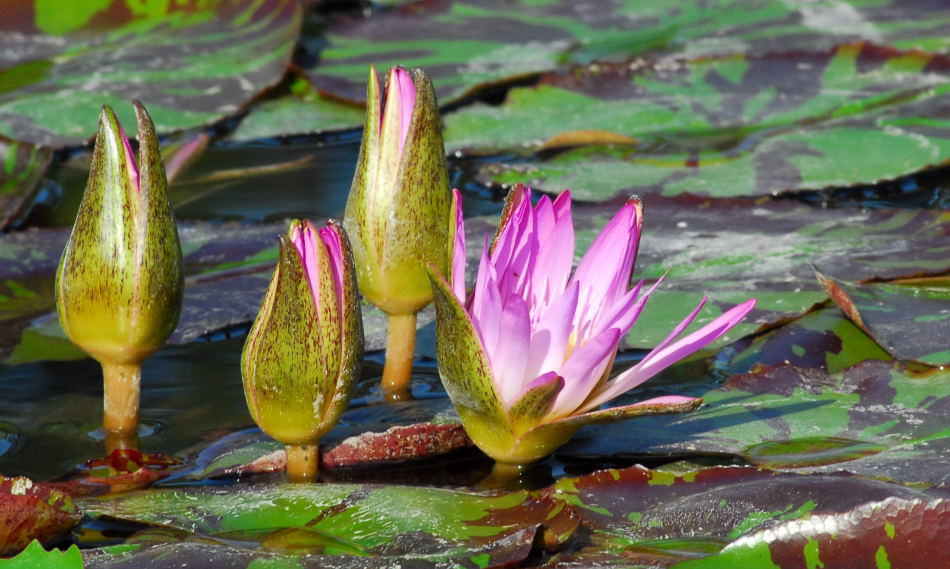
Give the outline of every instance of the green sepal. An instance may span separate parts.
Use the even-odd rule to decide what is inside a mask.
[[[547,380],[529,390],[511,406],[508,412],[513,432],[528,432],[540,423],[549,412],[557,396],[562,390],[564,386],[564,378],[552,374]]]
[[[367,299],[387,313],[400,314],[417,312],[432,300],[432,290],[426,275],[426,268],[433,265],[444,275],[448,266],[447,249],[449,208],[451,199],[439,110],[431,80],[420,68],[411,71],[416,94],[415,103],[402,155],[393,180],[378,181],[378,176],[393,169],[382,164],[388,156],[379,157],[381,112],[379,84],[375,69],[371,69],[367,92],[367,107],[361,150],[347,204],[344,223],[353,240],[353,253],[361,291]]]
[[[183,264],[178,234],[168,197],[165,173],[153,124],[141,103],[134,101],[140,144],[138,167],[126,145],[126,137],[112,109],[103,106],[87,185],[71,234],[61,258],[56,278],[57,309],[63,329],[71,340],[100,361],[118,364],[138,364],[162,345],[177,325],[183,294]]]

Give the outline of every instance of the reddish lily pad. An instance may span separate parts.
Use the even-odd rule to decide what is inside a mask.
[[[25,477],[9,478],[0,476],[0,555],[8,555],[18,552],[35,539],[46,541],[59,537],[76,524],[82,516],[69,496],[50,487],[35,483]]]
[[[775,52],[776,48],[808,50],[828,49],[840,43],[864,40],[883,41],[901,47],[945,50],[950,16],[942,7],[931,4],[916,4],[914,12],[850,1],[831,6],[793,5],[775,0],[764,0],[752,4],[721,0],[703,3],[675,0],[659,4],[648,2],[605,3],[594,0],[554,0],[542,2],[491,0],[417,2],[391,10],[380,10],[369,18],[344,14],[329,19],[327,45],[320,53],[319,64],[308,71],[319,89],[353,101],[364,100],[367,64],[421,66],[428,68],[441,101],[455,100],[478,89],[556,68],[564,63],[635,57],[648,53],[678,50],[691,54]]]
[[[740,565],[749,569],[808,567],[944,567],[947,560],[945,536],[950,526],[950,501],[944,499],[932,500],[889,498],[860,505],[845,512],[813,516],[809,519],[790,521],[735,541],[716,555],[675,565],[676,569],[709,569]]]
[[[52,151],[48,148],[15,141],[10,141],[0,138],[0,196],[0,231],[6,229],[25,208],[43,177],[52,159]]]
[[[542,525],[562,528],[577,523],[576,517],[564,502],[547,496],[533,496],[525,491],[508,494],[482,495],[427,488],[323,484],[301,485],[232,487],[224,491],[217,489],[154,490],[147,493],[133,493],[88,503],[87,514],[161,525],[200,536],[217,554],[225,559],[236,556],[249,562],[256,558],[273,559],[275,555],[243,549],[235,551],[222,540],[269,544],[282,553],[308,554],[306,560],[334,562],[328,555],[373,555],[377,564],[382,560],[422,567],[439,567],[452,563],[490,567],[511,565],[522,561],[532,549],[532,543]]]
[[[717,467],[693,471],[680,475],[633,467],[622,470],[609,470],[575,478],[564,478],[554,485],[554,495],[573,505],[580,513],[583,527],[590,531],[590,536],[579,550],[556,556],[546,567],[614,566],[620,559],[632,566],[669,566],[676,562],[711,553],[732,542],[737,544],[768,530],[775,532],[795,519],[804,524],[820,515],[860,510],[866,502],[879,500],[930,501],[946,495],[941,490],[930,493],[893,484],[843,475],[796,475],[743,467]]]
[[[948,344],[950,331],[950,276],[887,280],[858,283],[845,282],[816,271],[818,279],[833,300],[849,318],[896,358],[938,366],[950,364],[950,348]]]
[[[94,119],[102,103],[114,106],[122,124],[135,124],[127,101],[136,97],[146,103],[160,133],[206,124],[236,112],[259,92],[279,81],[287,66],[301,22],[301,4],[288,0],[130,4],[107,0],[103,2],[78,4],[69,10],[55,2],[4,2],[0,39],[5,47],[5,68],[0,71],[5,90],[0,96],[0,134],[19,140],[56,147],[79,145],[93,135]]]
[[[551,146],[571,132],[592,129],[603,133],[603,142],[517,164],[494,163],[483,167],[482,181],[504,184],[526,183],[552,193],[569,186],[581,200],[600,200],[631,192],[677,195],[685,192],[723,197],[774,194],[780,192],[875,183],[943,164],[950,158],[950,122],[934,119],[950,101],[947,85],[950,61],[946,56],[913,51],[905,52],[868,44],[847,44],[825,53],[805,52],[772,53],[759,57],[732,55],[685,60],[634,61],[616,65],[596,64],[569,74],[545,75],[538,86],[512,90],[502,106],[475,105],[446,116],[446,142],[448,149],[487,152],[517,148],[528,151]],[[626,137],[630,143],[613,144],[609,135]]]

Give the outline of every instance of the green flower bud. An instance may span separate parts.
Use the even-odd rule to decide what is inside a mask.
[[[359,376],[363,353],[363,333],[354,270],[348,241],[341,227],[332,222],[325,228],[317,229],[308,221],[292,221],[287,235],[281,237],[279,261],[257,317],[249,333],[242,355],[242,372],[246,398],[252,417],[267,434],[287,445],[310,445],[333,427],[349,403],[353,387]]]
[[[447,267],[448,220],[451,199],[439,111],[431,81],[421,69],[407,70],[395,66],[388,74],[385,93],[381,94],[376,69],[371,67],[367,93],[367,107],[361,150],[346,209],[344,223],[353,240],[353,253],[361,292],[371,302],[389,314],[414,314],[432,300],[432,291],[426,272],[429,265],[444,271]]]
[[[73,229],[61,259],[56,278],[57,309],[62,327],[71,340],[103,364],[137,365],[162,345],[177,325],[183,296],[183,266],[178,234],[168,198],[165,172],[153,123],[140,102],[133,101],[137,122],[140,148],[137,162],[127,138],[112,109],[105,105],[102,109],[89,178]]]

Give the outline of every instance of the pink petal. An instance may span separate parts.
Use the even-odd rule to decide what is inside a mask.
[[[399,153],[402,155],[411,122],[415,104],[416,94],[415,86],[410,73],[401,67],[393,67],[393,79],[395,86],[399,91],[400,115],[400,136]]]
[[[592,389],[596,387],[612,362],[620,339],[620,331],[616,329],[608,329],[575,350],[564,364],[556,371],[565,381],[565,385],[556,400],[549,415],[550,419],[570,414],[587,399]]]
[[[137,190],[141,191],[140,176],[135,154],[134,154],[129,140],[122,126],[121,126],[116,119],[116,123],[120,137],[121,138],[126,159],[126,166],[129,177],[133,185]]]
[[[339,310],[338,314],[344,314],[343,299],[343,256],[341,238],[338,232],[340,231],[339,226],[332,224],[318,230],[319,236],[326,248],[328,255],[332,272],[332,276]],[[316,275],[311,275],[312,280]]]
[[[533,327],[531,343],[527,356],[526,375],[539,375],[543,373],[558,369],[564,362],[568,344],[572,330],[571,324],[578,300],[578,288],[577,283],[572,283],[558,298],[554,300]]]
[[[451,283],[453,292],[462,304],[465,305],[466,295],[465,279],[466,257],[466,253],[465,230],[462,207],[462,198],[458,189],[453,189],[453,208],[455,219],[454,237],[451,273]]]
[[[734,327],[749,312],[754,308],[756,300],[753,298],[735,306],[706,325],[671,345],[667,345],[673,334],[648,354],[639,363],[622,373],[612,380],[598,393],[583,405],[582,411],[590,410],[643,383],[667,367],[711,343]],[[698,307],[673,330],[676,335],[687,327],[705,302],[705,297]]]
[[[291,232],[291,240],[300,256],[306,277],[308,281],[315,306],[319,306],[319,279],[317,261],[315,248],[316,230],[310,220],[304,220],[300,222],[296,222],[295,230]]]
[[[526,381],[525,377],[526,357],[530,343],[531,331],[527,304],[521,298],[512,297],[506,301],[498,324],[499,330],[497,343],[492,351],[486,350],[491,364],[496,390],[503,405],[507,408],[516,401],[515,397],[522,389]]]

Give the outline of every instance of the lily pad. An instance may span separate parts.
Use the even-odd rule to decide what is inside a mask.
[[[532,541],[542,525],[574,525],[578,522],[564,502],[544,496],[533,496],[524,491],[509,494],[483,495],[426,488],[324,484],[312,485],[255,486],[225,489],[197,488],[178,490],[157,490],[102,499],[86,504],[88,514],[162,525],[199,536],[224,558],[236,555],[249,561],[256,557],[273,558],[272,554],[244,551],[235,553],[223,540],[257,543],[284,553],[309,553],[309,560],[335,561],[323,555],[375,555],[377,564],[381,558],[420,567],[438,567],[448,563],[493,567],[520,562],[531,550]]]
[[[304,79],[300,79],[291,85],[291,93],[278,98],[262,101],[252,106],[248,115],[243,118],[237,128],[228,136],[229,140],[236,142],[276,137],[293,134],[302,134],[359,128],[362,124],[364,116],[364,109],[357,105],[332,100],[320,94]]]
[[[128,99],[139,98],[145,103],[160,133],[207,124],[234,113],[262,90],[278,82],[286,70],[301,23],[301,4],[292,0],[132,3],[114,0],[84,3],[66,9],[60,3],[36,1],[5,6],[0,38],[5,48],[5,68],[0,70],[4,91],[0,96],[0,134],[21,141],[55,147],[79,145],[94,134],[95,118],[101,105],[111,104],[123,124],[135,125]]]
[[[756,460],[756,445],[785,441],[789,447],[814,445],[817,437],[845,439],[862,452],[842,452],[829,465],[828,454],[820,450],[811,454],[801,449],[792,468],[813,471],[846,471],[863,475],[912,482],[948,484],[950,476],[944,467],[946,453],[950,447],[950,432],[942,419],[950,405],[950,372],[931,370],[921,374],[893,362],[869,360],[835,373],[786,365],[753,368],[751,372],[734,376],[723,386],[703,394],[705,405],[695,412],[672,418],[653,417],[637,419],[633,428],[612,426],[581,432],[560,451],[566,456],[616,454],[622,448],[628,453],[674,451],[729,453]],[[864,450],[886,447],[879,453]],[[772,463],[765,457],[762,464]]]
[[[698,3],[687,0],[675,0],[661,3],[557,0],[508,2],[504,0],[418,2],[390,10],[380,10],[370,18],[348,15],[333,16],[328,23],[327,45],[320,54],[319,64],[308,71],[317,88],[358,103],[364,99],[368,63],[383,67],[397,64],[428,68],[441,102],[453,101],[481,88],[554,69],[567,62],[587,63],[594,60],[624,59],[649,53],[677,51],[688,54],[751,53],[773,52],[778,49],[823,50],[841,43],[868,40],[889,43],[901,48],[920,48],[941,51],[947,49],[950,14],[933,4],[916,5],[913,12],[895,9],[887,2],[872,4],[848,0],[831,5],[794,5],[776,0],[762,0],[752,4],[727,0]]]
[[[946,563],[946,552],[942,537],[950,525],[950,501],[890,498],[861,505],[845,512],[813,516],[809,519],[791,521],[737,540],[716,555],[675,565],[676,569],[709,569],[740,565],[751,569],[836,566],[895,567],[937,567]]]
[[[61,536],[79,521],[82,516],[70,497],[59,491],[34,482],[24,477],[8,478],[0,476],[0,555],[7,555],[18,552],[35,539],[46,541]]]
[[[48,148],[14,141],[10,141],[0,138],[0,159],[2,163],[0,170],[0,231],[5,230],[25,208],[45,173],[52,159],[52,151]]]
[[[948,340],[950,333],[950,276],[928,277],[859,283],[843,282],[817,271],[818,280],[825,288],[832,299],[850,319],[895,357],[937,366],[950,365],[950,350]]]
[[[797,475],[744,467],[716,467],[688,472],[681,475],[633,467],[621,470],[607,470],[580,477],[560,479],[553,487],[554,495],[577,508],[584,528],[590,531],[590,536],[579,550],[558,556],[545,567],[600,566],[615,566],[618,557],[633,566],[669,566],[677,561],[718,551],[723,545],[745,541],[744,537],[780,527],[792,520],[806,521],[826,512],[847,512],[870,501],[893,499],[921,501],[939,499],[944,493],[929,493],[894,484],[843,475]]]
[[[483,181],[502,184],[521,182],[552,192],[568,186],[584,200],[602,200],[626,192],[728,196],[768,195],[780,192],[874,183],[943,164],[950,158],[950,122],[938,118],[950,101],[950,58],[916,51],[905,52],[869,44],[847,44],[825,53],[797,51],[756,56],[730,55],[683,60],[636,61],[613,65],[598,63],[565,75],[546,74],[537,87],[513,89],[502,106],[474,105],[446,116],[446,142],[448,149],[487,152],[516,148],[526,152],[555,145],[573,131],[595,129],[604,142],[517,164],[488,164],[479,176]],[[620,135],[631,142],[605,146]]]
[[[45,550],[39,542],[34,540],[20,553],[10,559],[0,559],[0,569],[33,569],[40,566],[46,569],[84,569],[83,560],[78,548],[74,545],[70,546],[66,551],[61,551],[54,549],[50,551]]]

